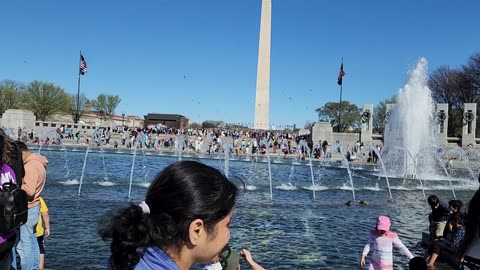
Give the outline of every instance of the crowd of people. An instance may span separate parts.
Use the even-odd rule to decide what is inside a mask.
[[[374,149],[365,150],[364,143],[359,141],[342,149],[342,144],[338,141],[331,145],[327,140],[320,140],[314,144],[310,135],[299,135],[298,132],[246,130],[240,129],[212,128],[185,129],[159,128],[154,127],[150,128],[98,128],[90,135],[85,131],[75,130],[71,128],[59,127],[54,132],[50,132],[43,138],[39,138],[33,129],[29,131],[19,128],[18,139],[24,141],[29,141],[38,145],[58,145],[64,143],[64,139],[71,140],[66,143],[85,144],[99,147],[106,146],[133,148],[136,144],[138,148],[162,151],[162,150],[173,151],[178,150],[180,146],[183,151],[208,154],[225,154],[225,150],[235,155],[253,155],[257,154],[264,155],[267,151],[271,154],[284,156],[293,155],[300,159],[311,158],[318,159],[322,158],[329,159],[333,156],[344,155],[348,161],[360,160],[373,163],[378,162],[378,155],[382,150],[382,145],[376,145]]]
[[[71,128],[59,127],[41,138],[36,133],[34,129],[28,131],[18,127],[18,140],[30,142],[39,145],[59,145],[64,143],[64,139],[71,140],[67,143],[83,144],[87,144],[95,146],[107,146],[133,148],[137,143],[137,147],[155,150],[172,150],[182,146],[183,151],[193,151],[199,153],[217,154],[225,151],[225,141],[229,144],[228,149],[233,153],[240,155],[257,154],[255,153],[265,154],[268,147],[271,153],[293,154],[295,150],[294,146],[298,143],[300,137],[294,132],[272,131],[266,132],[262,131],[235,129],[218,129],[212,128],[206,129],[184,129],[162,128],[98,128],[90,135],[85,131],[75,130]]]
[[[437,259],[441,258],[457,269],[463,264],[463,269],[479,269],[480,265],[480,241],[479,237],[480,229],[480,211],[480,191],[477,191],[471,199],[466,212],[462,211],[463,203],[461,200],[452,200],[448,202],[448,205],[435,195],[430,195],[427,200],[431,210],[429,217],[430,242],[428,248],[427,256],[426,260],[429,266],[434,266]]]

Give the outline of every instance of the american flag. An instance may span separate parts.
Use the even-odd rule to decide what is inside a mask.
[[[338,85],[342,85],[342,81],[344,76],[345,76],[345,73],[343,69],[343,61],[340,68],[340,71],[338,77],[338,82],[337,80]]]
[[[85,72],[87,72],[87,64],[82,54],[80,54],[80,73],[81,75],[85,75]]]

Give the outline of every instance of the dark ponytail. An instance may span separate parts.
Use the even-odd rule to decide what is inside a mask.
[[[111,263],[112,269],[123,270],[133,269],[134,265],[138,262],[138,257],[137,250],[140,248],[147,248],[150,238],[147,218],[140,207],[136,205],[130,205],[130,206],[121,210],[106,223],[102,222],[106,220],[101,220],[99,233],[102,237],[103,240],[111,240],[110,248],[112,253]]]
[[[0,163],[4,163],[9,165],[14,170],[16,178],[16,183],[21,186],[22,180],[25,174],[22,156],[21,150],[18,145],[21,144],[26,145],[22,142],[18,141],[14,141],[5,133],[3,129],[0,128],[0,159],[1,157]]]

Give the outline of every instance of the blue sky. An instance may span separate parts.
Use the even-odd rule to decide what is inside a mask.
[[[82,77],[81,92],[91,99],[102,93],[118,95],[123,99],[116,112],[142,116],[150,112],[182,114],[194,121],[221,120],[231,123],[253,123],[261,0],[231,0],[81,1],[1,1],[0,34],[0,80],[11,79],[27,83],[33,80],[53,82],[71,93],[76,93],[80,49],[88,64],[88,73]],[[429,72],[442,65],[457,68],[466,63],[469,56],[479,51],[480,41],[478,15],[480,1],[382,1],[272,0],[272,28],[270,122],[277,125],[297,125],[303,127],[305,122],[318,120],[315,109],[329,102],[339,102],[339,88],[336,83],[342,56],[346,75],[344,79],[343,98],[361,107],[365,102],[375,104],[395,94],[405,83],[408,71],[423,56],[429,61]]]

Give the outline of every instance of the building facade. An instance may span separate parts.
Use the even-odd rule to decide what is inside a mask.
[[[167,126],[169,128],[182,129],[187,128],[189,119],[182,115],[174,114],[164,114],[150,113],[144,116],[144,126],[147,127],[153,127],[159,124]]]

